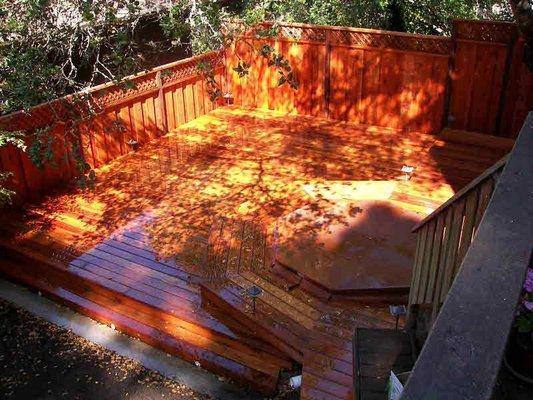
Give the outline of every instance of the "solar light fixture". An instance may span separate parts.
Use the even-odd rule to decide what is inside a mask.
[[[138,143],[139,144],[135,139],[131,138],[127,143],[133,151],[136,151],[138,147]]]
[[[255,285],[250,286],[246,291],[246,295],[252,298],[252,306],[253,314],[255,314],[256,308],[256,298],[262,295],[263,294],[263,290],[259,287]]]
[[[229,105],[233,104],[234,101],[233,96],[230,92],[228,92],[224,94],[223,97],[226,104],[226,105],[230,106]]]
[[[401,169],[401,173],[402,171],[405,175],[405,180],[410,180],[414,172],[415,168],[415,167],[407,165],[403,165]]]
[[[396,331],[398,328],[399,317],[406,314],[406,309],[405,305],[391,305],[390,304],[389,309],[390,314],[396,317],[395,328]]]

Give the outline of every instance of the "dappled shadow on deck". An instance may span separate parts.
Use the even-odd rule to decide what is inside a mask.
[[[201,359],[206,367],[233,376],[245,376],[247,382],[264,382],[268,391],[275,385],[280,368],[290,368],[292,357],[245,330],[230,311],[211,310],[197,285],[208,284],[213,293],[228,289],[241,303],[240,316],[248,318],[251,302],[245,292],[252,284],[266,288],[258,308],[274,322],[263,327],[270,330],[283,317],[291,331],[304,335],[300,326],[321,336],[319,355],[313,349],[297,356],[309,367],[303,373],[308,377],[336,374],[332,365],[343,365],[343,392],[352,390],[350,340],[355,327],[389,327],[394,324],[385,307],[354,302],[348,305],[317,297],[298,286],[290,287],[271,267],[276,261],[321,286],[340,292],[355,289],[397,288],[408,285],[415,240],[409,228],[481,172],[476,165],[468,169],[455,168],[464,157],[475,158],[479,150],[457,145],[444,152],[447,144],[433,136],[302,116],[289,116],[269,111],[221,108],[188,123],[174,131],[98,169],[96,186],[93,191],[68,190],[26,210],[26,216],[7,215],[2,218],[0,244],[33,258],[50,262],[54,267],[24,264],[30,285],[41,280],[54,284],[53,294],[96,303],[112,311],[93,311],[105,321],[112,321],[127,332],[164,345],[190,361]],[[415,167],[411,180],[401,170],[404,165]],[[14,271],[0,262],[0,268],[10,273]],[[327,348],[333,337],[338,347]],[[301,317],[298,310],[308,313]]]
[[[80,191],[52,197],[34,210],[31,221],[42,232],[63,219],[75,220],[76,229],[68,228],[64,234],[65,242],[75,247],[79,255],[136,217],[150,215],[143,227],[151,248],[157,257],[179,261],[195,275],[209,276],[218,273],[211,264],[220,264],[220,258],[228,258],[231,251],[243,247],[238,244],[252,235],[265,237],[263,246],[268,249],[257,263],[271,262],[275,228],[296,210],[312,206],[316,218],[322,220],[322,226],[349,224],[346,215],[330,212],[340,202],[355,204],[362,200],[381,200],[408,220],[414,223],[452,195],[456,187],[462,186],[478,174],[473,166],[470,174],[444,175],[442,164],[457,168],[451,152],[443,160],[435,161],[433,153],[440,151],[434,136],[366,126],[303,116],[289,116],[269,111],[222,108],[188,123],[140,149],[101,167],[98,171],[96,188],[91,191]],[[296,236],[316,237],[321,229],[307,223],[302,231],[291,233]],[[407,182],[401,170],[404,165],[415,166],[414,176]],[[364,194],[358,187],[361,181],[374,184],[364,188]],[[389,184],[385,197],[382,187],[376,184]],[[405,286],[409,274],[400,280]],[[411,249],[406,264],[412,259]]]

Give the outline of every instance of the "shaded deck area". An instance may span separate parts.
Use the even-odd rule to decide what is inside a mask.
[[[363,302],[369,291],[394,290],[395,302],[409,283],[415,240],[408,229],[500,158],[507,150],[466,134],[450,132],[442,137],[309,117],[286,115],[270,111],[222,107],[185,124],[141,148],[98,169],[96,188],[89,192],[73,189],[57,194],[23,212],[1,216],[0,241],[4,255],[0,261],[0,271],[143,340],[268,394],[275,389],[280,371],[301,364],[303,373],[302,399],[348,399],[352,394],[352,335],[355,327],[393,328],[395,322],[385,306]],[[254,312],[246,290],[254,284],[263,290]],[[408,181],[402,166],[415,167]]]

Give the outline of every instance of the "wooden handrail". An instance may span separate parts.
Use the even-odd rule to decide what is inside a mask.
[[[516,311],[527,269],[532,263],[533,211],[533,112],[530,112],[498,181],[475,236],[468,250],[457,275],[425,343],[402,395],[402,399],[454,399],[487,400],[491,397]]]
[[[485,180],[504,167],[504,166],[508,158],[508,154],[486,170],[483,173],[473,180],[466,186],[460,190],[453,196],[436,209],[433,212],[418,223],[415,226],[412,230],[412,232],[416,232],[423,226],[427,223],[432,220],[457,201],[465,196],[465,195],[478,186]]]

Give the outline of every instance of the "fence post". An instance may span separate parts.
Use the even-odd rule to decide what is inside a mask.
[[[325,117],[328,118],[330,117],[330,104],[331,82],[330,68],[331,58],[331,47],[330,30],[325,30],[325,58],[324,93],[324,109]]]
[[[163,130],[164,130],[163,134],[166,134],[168,131],[168,125],[166,111],[166,106],[165,97],[163,91],[163,86],[162,82],[161,71],[157,71],[156,76],[156,84],[159,90],[158,91],[158,96],[160,108],[160,112],[162,116]]]

